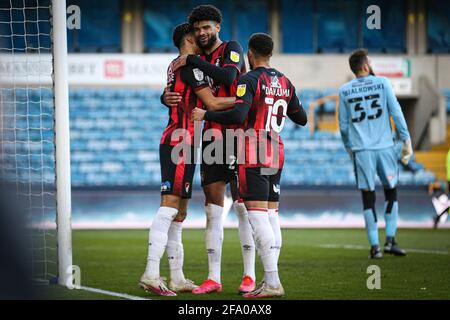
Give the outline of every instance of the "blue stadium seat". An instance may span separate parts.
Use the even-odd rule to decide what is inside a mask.
[[[234,29],[235,31],[234,35],[236,40],[241,44],[245,53],[248,49],[247,44],[248,44],[248,40],[253,33],[260,32],[269,32],[268,2],[267,1],[251,0],[246,1],[238,1],[234,2],[234,14],[235,24],[240,27]]]
[[[176,50],[172,42],[172,30],[175,25],[185,22],[188,15],[193,7],[204,3],[205,2],[195,0],[189,1],[171,1],[149,0],[144,0],[144,32],[145,36],[144,41],[146,51],[159,52],[175,52]],[[237,4],[234,2],[208,1],[209,4],[215,5],[221,9],[223,16],[223,22],[221,25],[221,38],[224,40],[230,40],[232,37],[232,23],[235,12],[234,6]]]
[[[168,119],[167,108],[160,105],[159,96],[162,90],[121,88],[117,93],[114,89],[81,89],[71,90],[70,100],[72,165],[73,177],[72,182],[74,186],[158,186],[160,182],[159,153],[159,139]],[[353,165],[343,147],[338,134],[327,132],[317,132],[311,137],[308,129],[287,121],[282,136],[285,144],[286,156],[283,181],[285,185],[297,186],[302,185],[327,186],[334,185],[345,186],[354,185]],[[403,184],[412,184],[423,185],[434,179],[433,175],[423,169],[414,175],[410,172],[401,172],[400,179]],[[306,95],[317,97],[332,90],[303,90]],[[47,117],[46,125],[52,126],[52,117]],[[55,147],[49,142],[45,147],[49,150]],[[40,145],[34,147],[36,151],[36,155],[40,153]],[[51,133],[47,137],[49,141],[53,141],[53,137]],[[194,181],[199,182],[198,173]],[[27,125],[23,121],[20,125]],[[32,133],[33,139],[36,133]]]
[[[317,29],[318,42],[317,47],[318,52],[345,52],[357,47],[358,47],[358,38],[354,36],[358,34],[358,24],[354,23],[355,17],[359,16],[358,8],[359,8],[357,0],[351,0],[343,2],[339,1],[321,0],[317,0],[316,3],[317,9],[316,16],[316,20],[319,21]]]
[[[68,30],[68,50],[72,52],[119,52],[121,49],[121,2],[118,0],[99,0],[95,1],[85,0],[68,0],[66,6],[75,5],[79,6],[82,16],[82,25],[81,29]]]
[[[450,2],[443,0],[430,0],[426,2],[427,8],[427,35],[428,51],[431,53],[450,53],[450,23],[449,19],[450,13]]]
[[[371,5],[376,5],[380,8],[381,14],[381,29],[368,29],[366,23],[363,23],[363,41],[364,45],[370,52],[385,53],[400,53],[405,52],[406,48],[405,42],[406,16],[406,1],[372,0],[364,0],[361,15],[366,17],[366,9]]]
[[[314,53],[313,40],[313,30],[314,20],[313,1],[282,0],[280,6],[281,4],[282,33],[283,53]]]

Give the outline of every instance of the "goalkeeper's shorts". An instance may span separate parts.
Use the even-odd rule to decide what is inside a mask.
[[[193,179],[195,168],[195,163],[194,159],[195,153],[195,148],[191,147],[191,155],[186,155],[180,154],[180,157],[175,157],[176,162],[172,161],[171,153],[174,147],[166,144],[160,144],[160,150],[161,184],[161,195],[176,195],[190,200],[192,191]]]
[[[355,178],[357,183],[358,189],[364,190],[375,191],[376,177],[377,174],[383,186],[390,189],[395,188],[398,182],[399,169],[398,165],[399,157],[393,146],[385,149],[373,150],[363,150],[354,152],[354,160]]]

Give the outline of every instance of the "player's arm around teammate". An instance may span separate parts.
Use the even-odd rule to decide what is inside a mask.
[[[182,231],[182,223],[187,215],[188,200],[191,196],[193,177],[195,166],[194,158],[195,150],[193,142],[194,130],[193,125],[189,120],[191,111],[197,104],[197,96],[206,97],[211,105],[230,105],[234,104],[234,98],[219,98],[213,97],[208,83],[201,72],[195,72],[190,65],[174,72],[173,61],[168,69],[168,87],[172,91],[181,93],[181,100],[169,109],[169,122],[162,136],[160,146],[161,186],[161,200],[160,207],[152,223],[149,234],[149,245],[146,270],[140,280],[141,287],[156,294],[166,296],[173,296],[178,292],[191,291],[196,288],[192,281],[185,278],[182,269],[183,265],[184,253],[181,237]],[[198,50],[190,24],[184,23],[174,29],[173,37],[174,45],[183,53],[192,53]],[[168,254],[170,271],[170,281],[169,288],[159,274],[161,258],[166,248]],[[185,144],[182,153],[173,154],[176,148],[181,143]],[[183,139],[178,140],[179,132]]]
[[[223,53],[224,57],[223,66],[218,66],[205,61],[196,55],[182,55],[177,61],[177,68],[188,64],[200,69],[213,79],[215,83],[224,84],[222,85],[230,86],[234,83],[244,63],[243,58],[243,50],[241,45],[235,41],[229,41],[226,48]],[[196,32],[198,32],[200,37],[202,31],[198,26]]]
[[[220,112],[207,111],[197,108],[193,112],[192,117],[194,121],[207,120],[225,124],[238,124],[247,123],[246,129],[253,129],[260,130],[268,135],[274,132],[278,133],[283,129],[278,123],[278,110],[273,112],[266,101],[277,101],[277,106],[283,106],[284,112],[291,120],[303,126],[307,122],[305,113],[295,93],[295,89],[283,75],[270,67],[269,63],[273,48],[273,42],[270,36],[263,34],[255,34],[250,38],[248,57],[253,70],[239,79],[237,90],[236,106],[232,109]],[[276,174],[268,175],[263,174],[261,170],[264,166],[260,163],[253,167],[240,166],[239,175],[241,194],[246,206],[253,231],[256,245],[264,267],[264,279],[255,290],[243,296],[249,298],[257,298],[281,296],[285,293],[278,275],[278,261],[282,240],[278,215],[279,185],[281,173],[280,163],[276,162]],[[250,108],[252,112],[252,119],[248,119]],[[259,88],[269,88],[267,93]],[[266,128],[266,123],[271,124]],[[279,145],[282,140],[277,140]],[[276,150],[281,150],[278,145]],[[278,80],[278,76],[284,80]],[[276,117],[277,121],[271,121]],[[272,126],[276,125],[276,131]]]

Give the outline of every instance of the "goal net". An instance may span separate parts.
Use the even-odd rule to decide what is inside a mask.
[[[14,188],[15,201],[23,209],[26,220],[27,243],[30,253],[33,279],[45,283],[58,279],[62,285],[68,278],[62,270],[67,271],[67,265],[71,265],[70,230],[70,164],[67,156],[69,143],[68,138],[68,128],[61,129],[61,125],[68,126],[67,80],[57,74],[58,66],[64,76],[66,44],[57,50],[61,44],[57,38],[58,34],[65,34],[65,1],[42,0],[0,0],[0,103],[1,179]],[[68,195],[66,186],[59,190],[61,183],[69,183]],[[61,219],[59,210],[63,207],[66,212]],[[66,167],[61,171],[57,171],[60,166]],[[66,192],[62,198],[60,192]],[[60,235],[61,231],[67,234]]]

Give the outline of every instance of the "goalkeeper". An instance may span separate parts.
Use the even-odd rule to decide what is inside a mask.
[[[343,142],[354,164],[357,186],[362,192],[365,222],[369,240],[371,246],[370,253],[370,258],[381,258],[382,254],[379,246],[377,220],[377,215],[375,209],[375,176],[378,175],[384,187],[385,203],[386,240],[383,252],[403,257],[407,253],[399,247],[395,240],[398,216],[397,184],[398,180],[398,155],[395,151],[390,118],[393,118],[398,134],[403,143],[403,148],[401,152],[400,161],[406,165],[413,154],[410,137],[404,116],[389,81],[385,78],[375,76],[371,68],[367,50],[358,48],[349,58],[350,67],[356,78],[342,86],[339,91],[339,120],[340,130]]]

